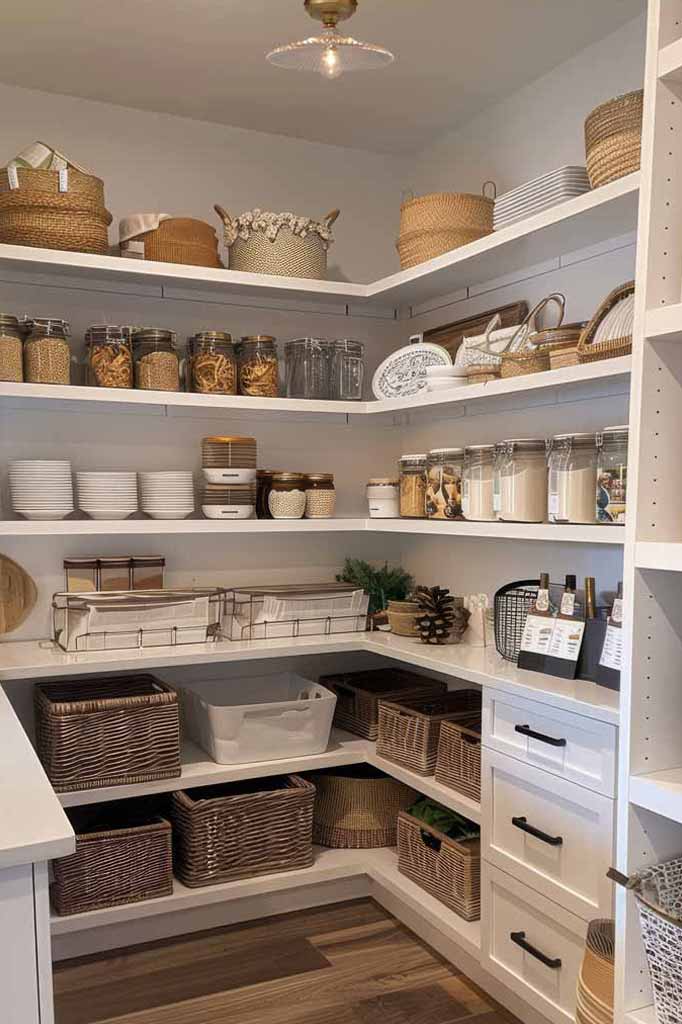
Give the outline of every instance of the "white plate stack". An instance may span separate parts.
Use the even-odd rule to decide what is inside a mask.
[[[70,462],[59,460],[19,460],[10,463],[10,488],[13,511],[25,518],[32,520],[61,520],[74,511],[73,488]]]
[[[141,506],[143,512],[155,519],[182,519],[194,512],[195,508],[193,473],[184,471],[170,472],[160,472],[139,473]]]
[[[498,230],[520,220],[533,215],[591,190],[585,166],[565,166],[530,181],[504,194],[496,199],[494,210],[494,230]]]
[[[451,390],[467,384],[467,375],[465,367],[455,366],[431,366],[426,368],[426,388],[429,393]]]
[[[94,471],[94,472],[77,472],[78,507],[92,518],[98,520],[123,520],[138,511],[137,475],[135,472],[114,472]]]

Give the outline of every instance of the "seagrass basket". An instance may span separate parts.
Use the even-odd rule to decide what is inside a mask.
[[[108,254],[108,230],[112,217],[105,207],[103,182],[97,177],[69,168],[67,176],[68,188],[62,193],[59,188],[60,174],[56,171],[20,167],[16,170],[18,188],[10,188],[10,178],[7,168],[0,169],[0,243],[100,254]]]
[[[543,348],[525,349],[515,353],[503,354],[501,358],[501,378],[506,379],[512,377],[546,371],[550,368],[550,361],[549,352]]]
[[[595,361],[627,355],[632,352],[635,282],[631,281],[613,290],[603,301],[592,319],[580,335],[577,351],[580,363]]]
[[[466,193],[435,193],[409,199],[402,204],[399,237],[396,244],[402,269],[414,266],[492,233],[495,196],[495,187],[493,182],[484,182],[481,195]],[[490,185],[493,190],[492,198],[485,195],[485,189]]]
[[[36,740],[39,757],[55,790],[61,792],[151,781],[180,776],[180,739],[177,691],[150,675],[121,677],[103,677],[82,681],[63,680],[58,682],[37,684],[34,688]]]
[[[216,205],[215,209],[224,224],[224,241],[229,253],[229,268],[238,271],[313,279],[325,279],[327,274],[327,256],[329,247],[333,240],[331,227],[339,215],[339,210],[333,210],[318,222],[308,218],[296,217],[290,214],[273,214],[257,210],[234,219],[223,207]]]
[[[155,813],[146,801],[127,801],[73,808],[66,811],[76,834],[76,849],[74,854],[53,861],[52,902],[58,915],[68,915],[170,895],[173,891],[171,827],[169,822]]]
[[[470,718],[473,713],[481,713],[481,694],[479,690],[462,689],[440,694],[410,698],[400,698],[394,702],[381,700],[379,706],[379,721],[376,751],[378,755],[403,766],[420,775],[433,775],[436,767],[440,728],[443,722]]]
[[[298,776],[288,775],[201,788],[173,793],[171,818],[173,826],[175,872],[178,878],[188,887],[198,887],[248,877],[309,867],[313,864],[312,833],[315,786]]]
[[[313,773],[310,777],[316,789],[313,830],[313,842],[327,847],[361,849],[395,846],[397,841],[397,818],[399,812],[411,806],[417,798],[416,791],[369,765],[355,765]]]
[[[144,259],[179,264],[218,268],[223,266],[218,254],[218,239],[214,228],[209,224],[197,219],[189,218],[169,218],[160,222],[157,228],[136,236],[131,240],[144,242]]]
[[[638,170],[640,166],[643,107],[643,90],[637,90],[607,101],[595,108],[586,118],[585,129],[586,160],[588,176],[593,189]]]
[[[456,841],[438,830],[418,820],[405,811],[401,811],[398,817],[398,864],[400,872],[467,921],[474,921],[480,919],[480,839],[476,838]]]
[[[549,353],[550,369],[577,365],[579,361],[578,354],[578,344],[581,333],[587,327],[587,322],[564,324],[556,328],[550,328],[538,333],[533,339],[534,343],[542,345]]]
[[[373,741],[377,740],[379,715],[378,709],[380,699],[395,700],[421,695],[442,694],[447,691],[447,683],[437,681],[408,670],[389,668],[360,672],[336,674],[321,677],[319,682],[337,695],[337,701],[333,725]]]
[[[480,803],[481,789],[481,715],[477,714],[459,721],[443,721],[440,726],[435,775],[436,781]]]
[[[614,1016],[615,925],[613,920],[596,920],[589,923],[586,939],[585,951],[578,979],[576,999],[576,1024],[613,1024]]]

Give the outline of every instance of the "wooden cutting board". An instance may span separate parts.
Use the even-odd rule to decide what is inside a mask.
[[[0,554],[0,634],[6,633],[18,628],[30,613],[37,601],[37,588],[31,576],[18,564],[6,556]]]

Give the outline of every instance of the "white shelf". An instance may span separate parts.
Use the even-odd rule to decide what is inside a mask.
[[[658,61],[658,78],[668,81],[682,81],[682,39],[677,39],[660,50]]]
[[[646,1007],[631,1011],[625,1014],[625,1024],[657,1024],[657,1018],[655,1008],[652,1004]]]
[[[366,756],[368,763],[396,779],[410,786],[419,792],[431,798],[477,823],[481,823],[481,802],[475,801],[456,791],[435,781],[434,776],[421,776],[378,755],[374,743],[367,743],[366,750]]]
[[[465,538],[477,537],[558,543],[579,543],[623,545],[624,541],[623,527],[603,525],[569,525],[492,522],[449,522],[414,520],[388,520],[380,521],[369,519],[367,528],[373,532],[437,537],[442,536]]]
[[[677,341],[682,340],[682,304],[669,304],[647,311],[645,321],[645,335],[651,341]]]
[[[675,822],[682,823],[682,767],[648,774],[631,776],[630,781],[630,801],[634,804],[647,810],[654,812]]]
[[[676,572],[682,572],[682,542],[638,542],[635,546],[635,564],[637,568]]]
[[[198,297],[207,290],[228,300],[232,297],[254,304],[267,299],[294,300],[302,308],[336,301],[360,312],[378,310],[391,317],[390,308],[412,306],[540,263],[560,253],[575,251],[636,230],[639,174],[634,174],[567,201],[435,259],[366,285],[331,281],[316,281],[77,253],[64,252],[20,246],[0,245],[0,266],[17,273],[23,283],[65,284],[69,286],[107,285],[110,290],[124,291],[131,286],[145,286],[164,294]],[[58,275],[59,280],[50,279],[50,275]]]

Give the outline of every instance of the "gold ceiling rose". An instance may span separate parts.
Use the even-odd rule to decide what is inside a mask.
[[[321,34],[275,48],[266,55],[268,62],[287,69],[318,72],[328,79],[336,79],[345,71],[378,69],[394,62],[394,54],[379,45],[359,41],[349,36],[342,36],[337,27],[338,23],[354,16],[358,6],[358,0],[304,0],[304,6],[310,17],[323,23],[324,28]]]

